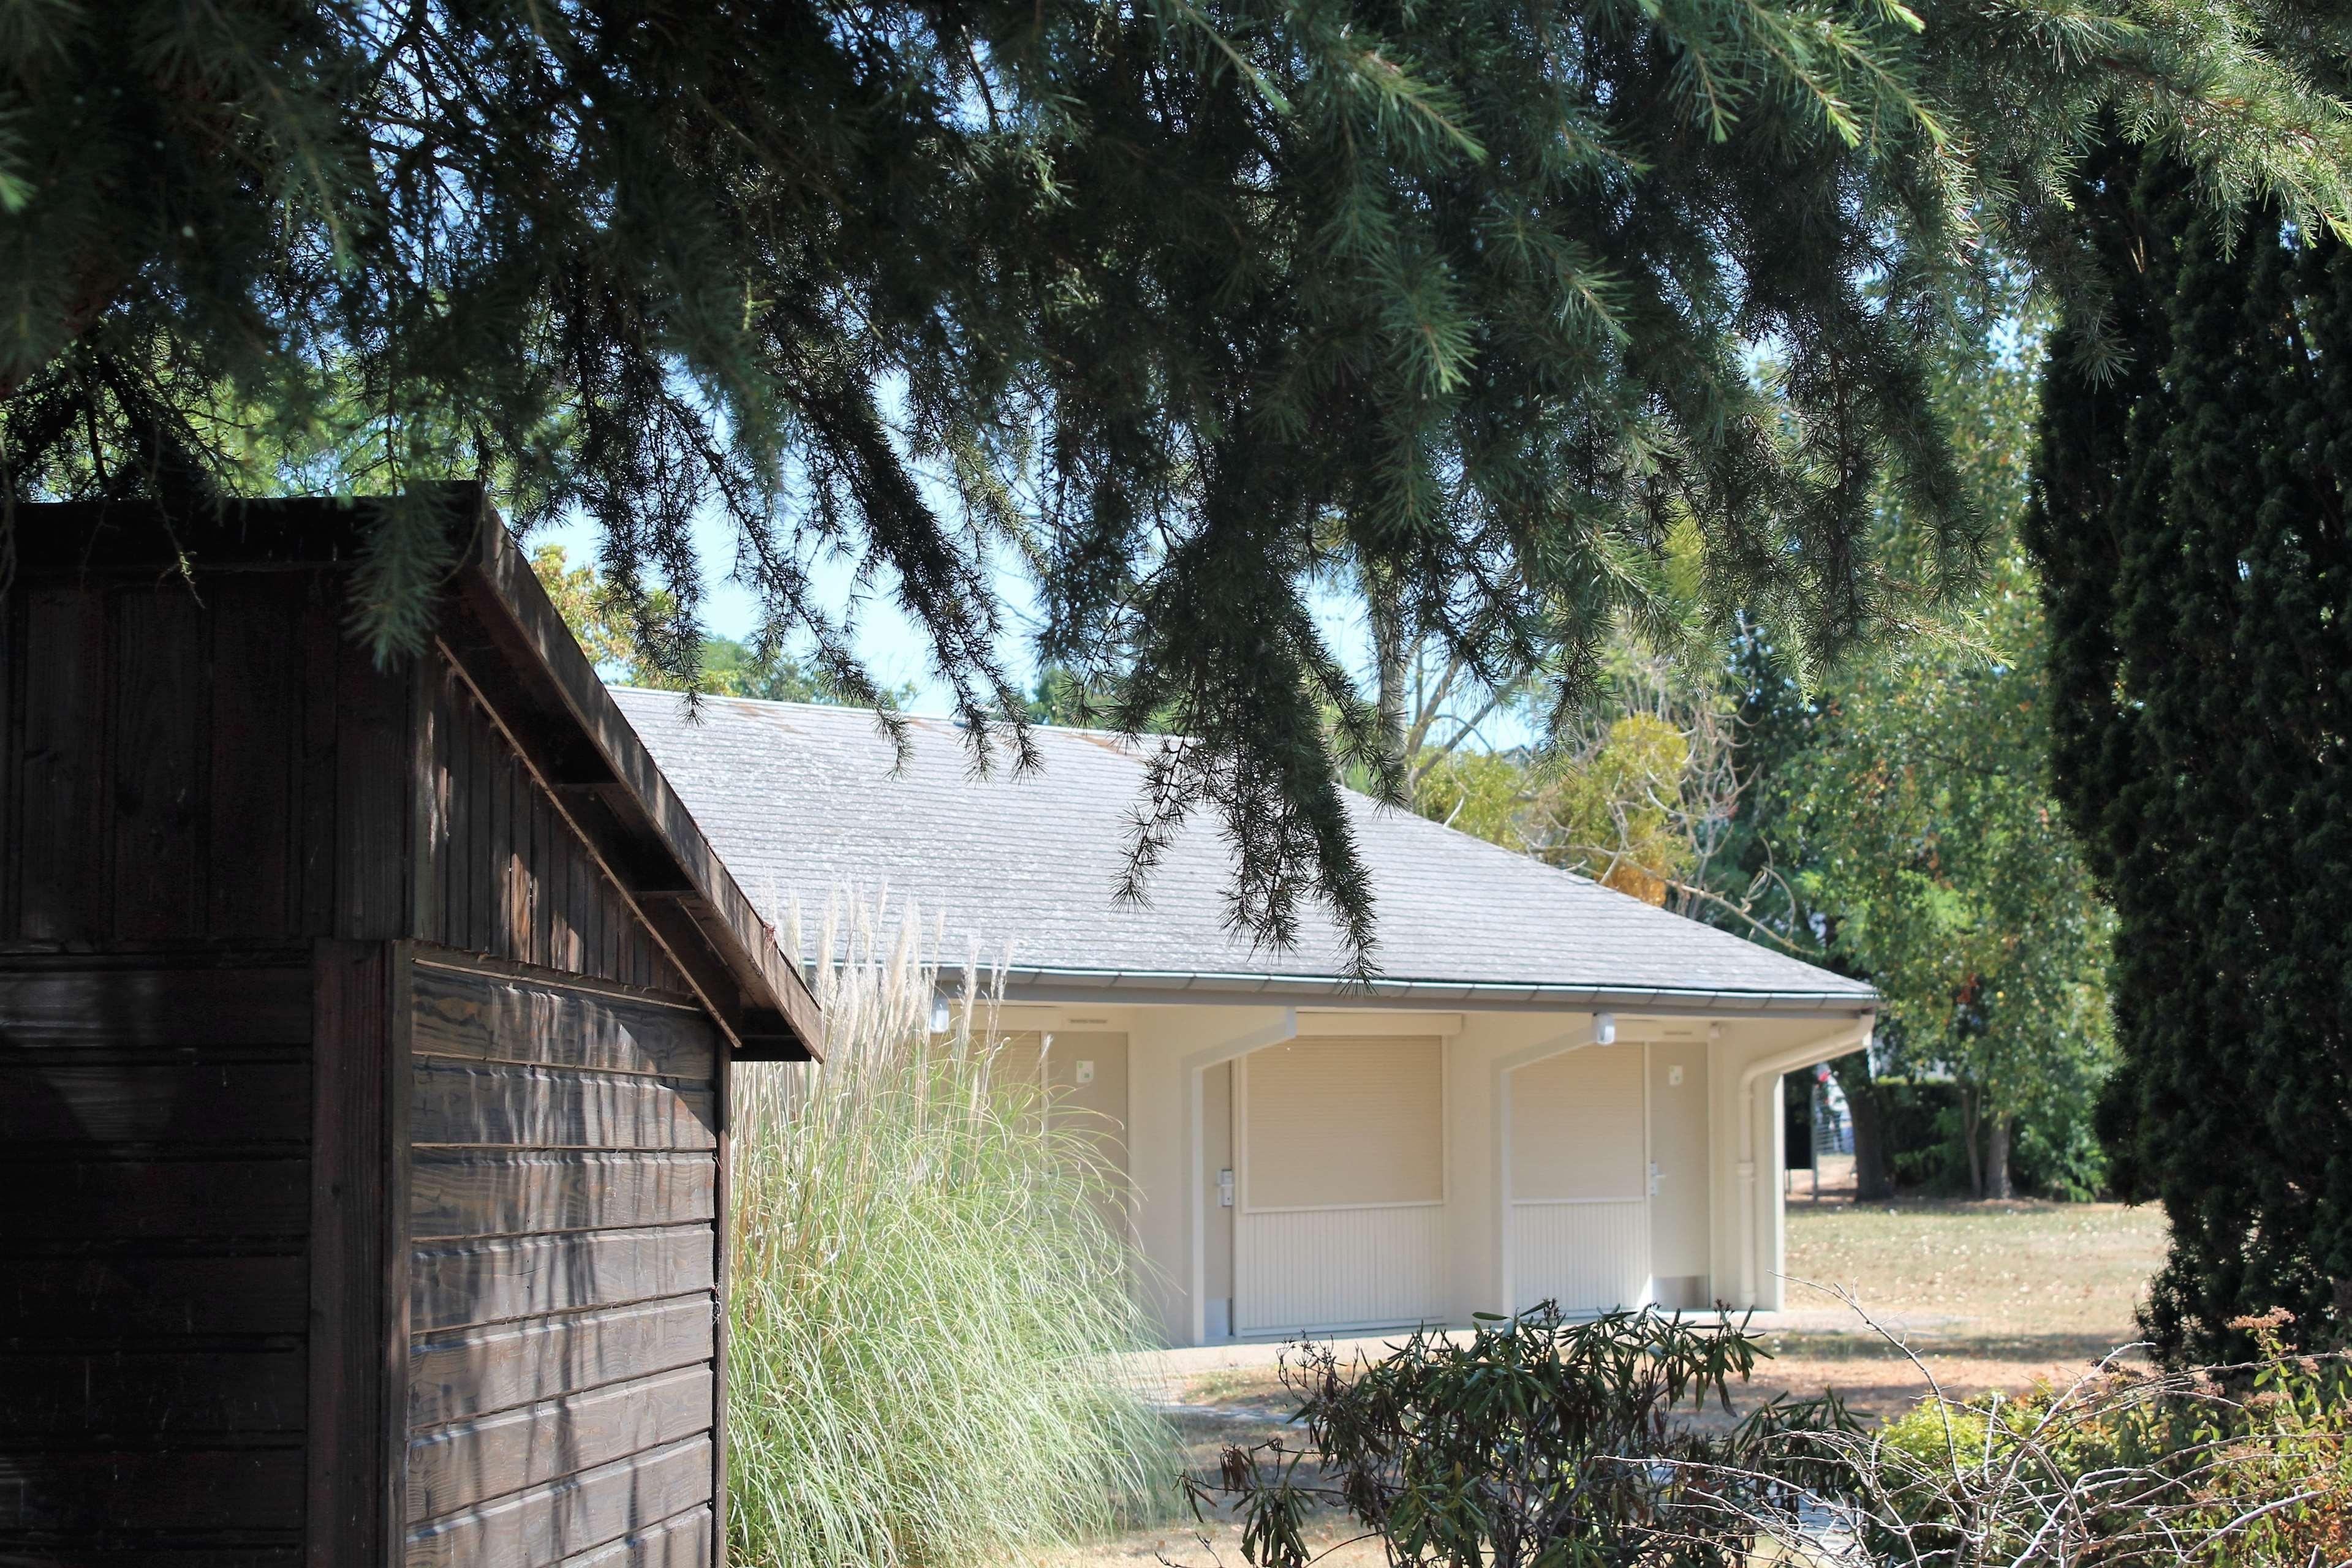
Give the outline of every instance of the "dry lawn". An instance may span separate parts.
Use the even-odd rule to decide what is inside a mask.
[[[1811,1395],[1832,1387],[1865,1414],[1882,1416],[1910,1404],[1927,1389],[1925,1375],[1822,1288],[1850,1289],[1872,1315],[1900,1333],[1947,1392],[1975,1393],[2066,1376],[2136,1337],[2134,1312],[2163,1253],[2164,1233],[2159,1212],[2108,1204],[1988,1203],[1913,1200],[1894,1207],[1796,1201],[1788,1207],[1788,1312],[1777,1315],[1764,1335],[1775,1357],[1759,1369],[1756,1390]]]
[[[2134,1336],[2133,1312],[2164,1249],[2160,1215],[2116,1206],[1909,1200],[1894,1206],[1808,1201],[1800,1191],[1788,1203],[1789,1310],[1754,1322],[1773,1355],[1733,1400],[1735,1415],[1780,1393],[1808,1397],[1832,1388],[1864,1416],[1881,1419],[1908,1406],[1928,1389],[1924,1373],[1821,1287],[1849,1288],[1872,1315],[1907,1343],[1948,1394],[1972,1394],[2067,1377]],[[1171,1405],[1195,1472],[1212,1469],[1225,1444],[1255,1442],[1279,1431],[1289,1410],[1269,1348],[1238,1353],[1231,1364],[1179,1377]],[[1162,1563],[1197,1568],[1242,1563],[1235,1530],[1227,1522],[1199,1532],[1187,1523],[1096,1546],[1030,1559],[1043,1568],[1145,1568]],[[1376,1542],[1361,1542],[1322,1559],[1331,1568],[1371,1568],[1385,1562]],[[1343,1521],[1325,1520],[1318,1545],[1339,1545],[1350,1534]]]

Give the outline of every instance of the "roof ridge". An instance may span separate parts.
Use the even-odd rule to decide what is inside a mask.
[[[902,709],[886,709],[861,704],[760,698],[737,694],[702,693],[698,700],[751,705],[760,707],[841,715],[876,716],[887,712],[908,719],[964,727],[963,720],[952,715],[923,714]],[[1030,721],[1028,727],[1033,730],[1081,737],[1140,740],[1150,738],[1182,740],[1190,737],[1160,735],[1156,732],[1140,732],[1132,736],[1121,730],[1094,727],[1057,725]],[[610,688],[617,693],[686,698],[690,695],[676,689],[614,684]]]

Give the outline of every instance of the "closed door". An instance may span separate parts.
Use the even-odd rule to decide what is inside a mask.
[[[1504,1219],[1511,1308],[1522,1312],[1549,1299],[1572,1314],[1634,1307],[1649,1299],[1651,1271],[1643,1046],[1622,1044],[1574,1051],[1515,1071],[1507,1075],[1509,1150]]]
[[[1649,1080],[1653,1299],[1663,1307],[1696,1310],[1711,1305],[1707,1116],[1708,1054],[1704,1042],[1669,1040],[1650,1046]]]
[[[1236,1064],[1234,1086],[1241,1162],[1234,1242],[1234,1321],[1240,1333],[1397,1326],[1442,1320],[1445,1312],[1443,1041],[1435,1038],[1302,1040],[1255,1053]]]

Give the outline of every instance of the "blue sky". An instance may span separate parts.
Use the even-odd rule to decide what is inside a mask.
[[[856,647],[879,685],[886,688],[911,685],[917,693],[907,707],[913,713],[945,717],[950,711],[949,688],[932,674],[927,638],[897,606],[885,586],[877,586],[859,605]],[[705,631],[711,635],[747,640],[757,622],[756,602],[746,590],[727,579],[734,557],[731,526],[716,511],[706,511],[695,523],[695,541],[702,564]],[[1036,595],[1024,575],[1007,568],[997,572],[997,586],[1006,609],[1008,636],[1000,651],[1015,680],[1026,691],[1034,683],[1032,635],[1038,622]],[[1310,600],[1325,636],[1362,684],[1370,687],[1370,632],[1359,604],[1340,591],[1318,588]],[[592,521],[578,518],[533,532],[527,544],[562,544],[570,562],[593,564],[598,560],[598,532]],[[853,571],[843,562],[819,561],[812,573],[827,605],[838,611],[846,605],[855,588]],[[1489,726],[1491,737],[1500,744],[1517,744],[1532,738],[1521,723],[1508,719]]]

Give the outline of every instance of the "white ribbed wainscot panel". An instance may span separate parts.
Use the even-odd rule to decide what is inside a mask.
[[[1243,1334],[1351,1325],[1385,1326],[1442,1321],[1446,1317],[1444,1205],[1242,1213],[1236,1233],[1235,1327]]]
[[[1549,1298],[1571,1313],[1639,1306],[1649,1292],[1648,1204],[1642,1198],[1601,1200],[1521,1200],[1512,1205],[1513,1288],[1516,1310],[1526,1310]]]

